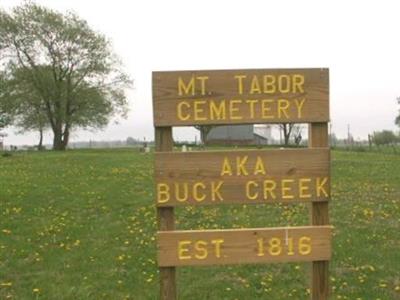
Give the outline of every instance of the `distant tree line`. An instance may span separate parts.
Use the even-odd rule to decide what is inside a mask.
[[[372,141],[375,145],[379,146],[390,145],[395,145],[396,143],[400,143],[400,136],[396,135],[393,131],[388,130],[384,130],[382,131],[374,132],[372,136]]]

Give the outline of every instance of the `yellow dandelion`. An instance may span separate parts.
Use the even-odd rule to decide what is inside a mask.
[[[0,286],[3,287],[11,287],[12,286],[12,282],[2,282],[4,283],[0,283]]]

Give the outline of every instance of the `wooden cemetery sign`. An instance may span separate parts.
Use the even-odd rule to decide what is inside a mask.
[[[331,256],[331,228],[328,217],[328,201],[330,197],[330,151],[328,147],[329,95],[329,69],[259,69],[249,70],[153,72],[153,98],[156,141],[155,168],[156,194],[159,227],[158,238],[158,262],[160,269],[160,299],[177,299],[176,288],[175,267],[190,265],[223,265],[228,264],[312,261],[312,280],[311,299],[328,300],[328,262]],[[309,123],[309,149],[295,149],[211,151],[173,153],[172,126],[214,125],[223,124],[250,124],[254,123]],[[311,226],[298,227],[176,231],[174,227],[174,207],[185,205],[214,205],[228,203],[239,203],[244,204],[277,202],[295,203],[308,201],[311,205]]]

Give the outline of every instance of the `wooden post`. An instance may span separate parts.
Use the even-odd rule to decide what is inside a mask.
[[[175,267],[159,267],[160,275],[160,300],[175,300],[177,295],[176,288],[176,276]],[[155,150],[159,152],[173,152],[173,146],[172,127],[155,127]],[[159,231],[173,231],[175,227],[174,212],[174,207],[157,207],[157,213],[158,227]]]
[[[311,300],[327,300],[329,295],[329,261],[312,261],[311,290]],[[311,123],[309,126],[309,148],[328,147],[328,123]],[[311,213],[310,217],[312,225],[329,225],[328,201],[325,202],[313,202],[311,208]]]

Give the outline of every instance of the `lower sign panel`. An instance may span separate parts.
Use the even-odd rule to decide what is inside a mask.
[[[308,261],[329,260],[331,256],[331,242],[332,226],[305,226],[303,227],[291,227],[273,228],[226,230],[184,231],[158,232],[158,263],[160,267],[173,266],[212,265],[283,262]]]

